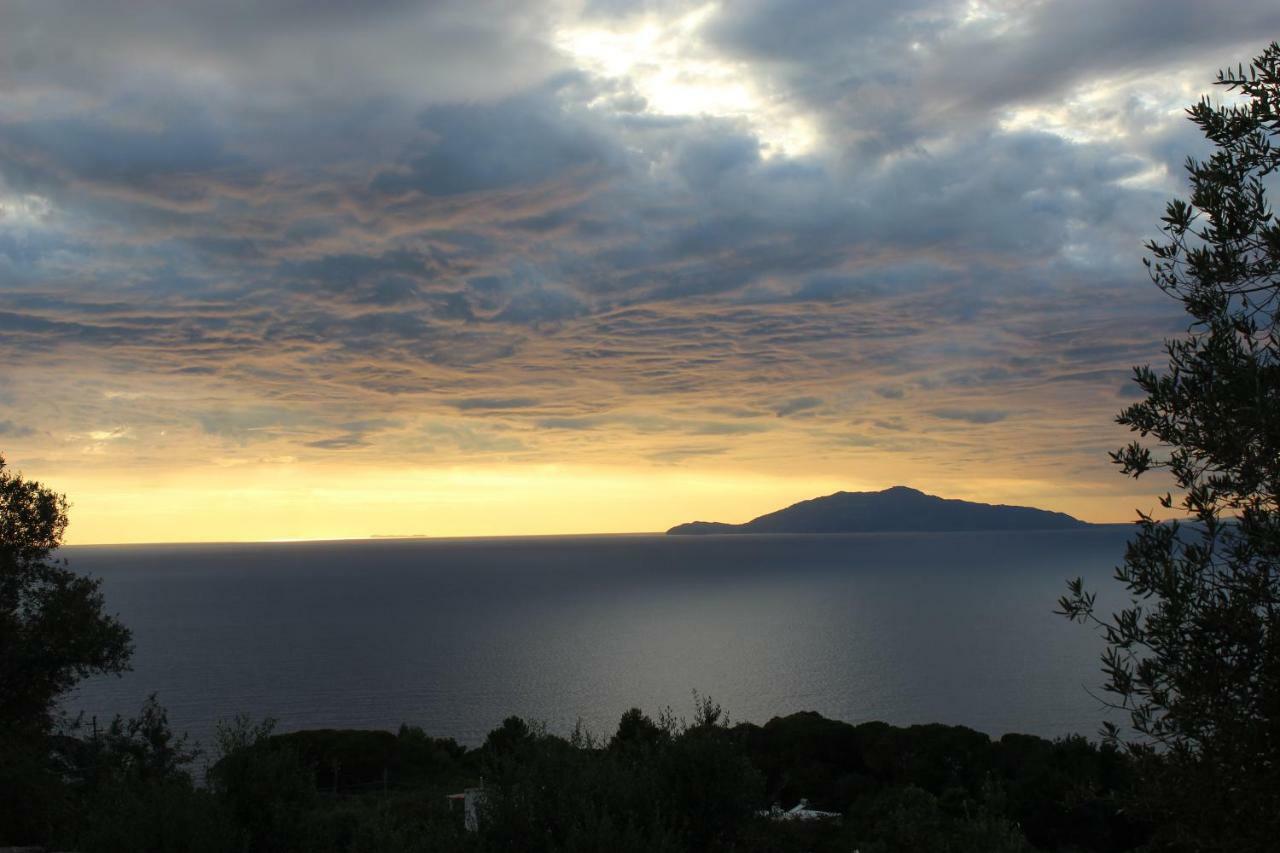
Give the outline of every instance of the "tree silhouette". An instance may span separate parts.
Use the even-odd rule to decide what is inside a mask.
[[[1161,825],[1169,843],[1188,849],[1268,850],[1280,831],[1280,550],[1280,339],[1276,329],[1280,302],[1280,232],[1265,196],[1280,165],[1280,44],[1273,43],[1248,66],[1219,72],[1217,83],[1239,99],[1217,106],[1206,97],[1186,112],[1215,148],[1208,160],[1187,159],[1191,198],[1169,202],[1162,223],[1163,238],[1149,242],[1147,265],[1154,283],[1182,303],[1191,319],[1187,336],[1167,341],[1168,369],[1136,368],[1135,380],[1146,396],[1116,418],[1142,438],[1111,455],[1123,472],[1136,478],[1156,468],[1169,472],[1178,492],[1161,497],[1162,506],[1194,520],[1184,523],[1161,522],[1144,513],[1116,576],[1129,594],[1129,604],[1107,619],[1095,614],[1095,596],[1075,579],[1059,605],[1067,617],[1100,625],[1106,645],[1103,657],[1105,689],[1128,715],[1132,735],[1108,725],[1107,737],[1126,745],[1146,770],[1139,803]]]
[[[8,470],[0,455],[0,738],[19,738],[47,733],[52,725],[58,699],[82,679],[90,675],[127,671],[132,650],[130,632],[116,619],[104,612],[100,581],[73,573],[52,554],[60,546],[67,523],[67,498]]]

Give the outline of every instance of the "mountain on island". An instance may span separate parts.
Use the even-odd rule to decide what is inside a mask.
[[[1082,528],[1089,524],[1062,513],[1028,507],[988,504],[941,498],[904,486],[896,486],[879,492],[842,492],[801,502],[742,524],[697,521],[672,527],[667,534],[798,533],[914,532],[979,531],[986,530],[1052,530]]]

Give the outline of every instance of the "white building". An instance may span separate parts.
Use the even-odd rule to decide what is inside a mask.
[[[480,787],[465,788],[463,793],[447,795],[451,810],[457,803],[461,803],[465,830],[469,832],[476,832],[478,828],[478,808],[484,797],[484,789]]]
[[[760,816],[767,817],[773,820],[786,821],[840,820],[843,816],[837,812],[823,811],[809,808],[808,799],[801,799],[799,804],[788,810],[784,810],[776,804],[770,809],[759,812]]]

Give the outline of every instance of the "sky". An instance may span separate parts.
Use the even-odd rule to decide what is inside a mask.
[[[1210,90],[1218,68],[1250,60],[1280,31],[1275,1],[738,0],[734,2],[223,0],[0,0],[0,449],[10,466],[71,498],[70,543],[657,531],[694,518],[738,522],[806,497],[904,484],[949,497],[1040,506],[1107,523],[1155,508],[1161,481],[1123,479],[1106,455],[1130,438],[1113,416],[1136,397],[1129,368],[1161,361],[1161,340],[1186,332],[1185,316],[1147,280],[1141,261],[1168,199],[1185,191],[1184,159],[1208,150],[1182,110]]]

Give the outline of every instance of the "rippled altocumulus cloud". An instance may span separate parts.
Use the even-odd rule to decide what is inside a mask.
[[[855,472],[871,457],[960,478],[975,470],[1110,482],[1100,455],[1131,364],[1158,358],[1159,338],[1179,330],[1177,311],[1146,286],[1138,259],[1187,153],[1203,150],[1180,113],[1220,65],[1248,59],[1280,22],[1274,3],[827,3],[771,0],[726,4],[412,2],[344,3],[50,2],[6,3],[0,56],[0,436],[29,459],[151,463],[239,454],[416,462],[589,460],[670,466],[716,460],[769,471],[816,465]],[[671,68],[608,68],[575,54],[566,32],[658,39]],[[789,152],[770,137],[772,115],[812,128],[809,143]],[[725,79],[740,80],[751,100],[749,108],[714,108]],[[684,114],[670,105],[691,94],[658,86],[684,86],[712,107]]]

